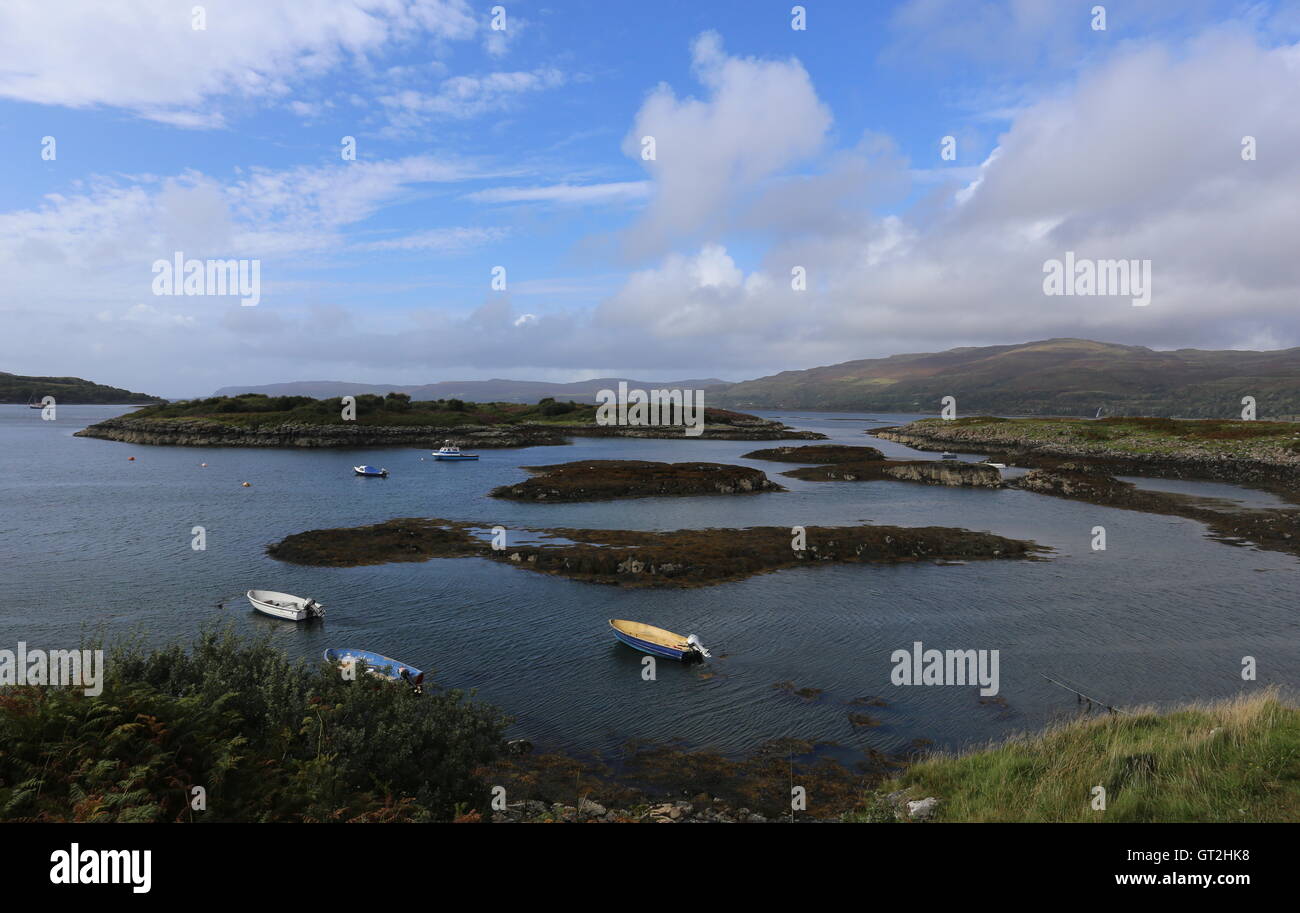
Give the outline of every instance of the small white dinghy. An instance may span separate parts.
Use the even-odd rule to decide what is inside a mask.
[[[299,597],[275,591],[249,590],[246,595],[253,607],[261,613],[278,618],[295,621],[303,621],[324,617],[323,606],[313,599]]]

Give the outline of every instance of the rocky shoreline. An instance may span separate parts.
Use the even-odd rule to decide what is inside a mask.
[[[783,487],[769,479],[763,471],[741,466],[701,462],[670,463],[630,460],[592,460],[523,468],[534,474],[533,478],[515,484],[500,486],[489,492],[492,497],[514,501],[582,502],[625,498],[748,494],[786,491]]]
[[[527,538],[523,543],[493,547],[491,525],[430,518],[404,518],[364,527],[308,530],[267,546],[268,555],[281,561],[308,566],[348,567],[441,558],[482,557],[525,569],[585,582],[628,587],[699,587],[739,580],[758,574],[805,565],[892,563],[934,561],[1033,559],[1049,550],[1033,542],[956,528],[875,526],[802,528],[801,537],[788,527],[659,531],[598,530],[558,528],[510,530],[506,538]]]
[[[867,743],[856,749],[838,743],[786,737],[768,740],[737,756],[706,748],[690,747],[678,740],[647,742],[632,740],[606,756],[578,756],[565,752],[534,752],[532,744],[520,738],[509,743],[507,754],[483,771],[485,780],[501,788],[503,795],[488,817],[494,823],[788,823],[836,822],[875,811],[881,803],[881,788],[916,760],[927,756],[931,745],[924,739],[899,752],[880,751]],[[804,808],[791,809],[791,782],[804,787]],[[900,801],[903,817],[908,816],[905,804]]]
[[[75,433],[79,436],[146,445],[212,447],[335,448],[398,447],[435,448],[447,441],[464,449],[515,448],[569,444],[571,437],[684,438],[682,427],[640,427],[522,423],[487,425],[375,425],[339,422],[326,424],[286,423],[250,426],[202,418],[149,419],[124,416],[103,421]],[[708,424],[696,439],[715,440],[754,440],[817,439],[824,437],[816,432],[793,431],[780,423],[746,416],[727,424]]]
[[[1066,463],[1060,469],[1033,469],[1010,485],[1027,491],[1122,509],[1182,517],[1203,523],[1210,529],[1212,537],[1231,544],[1252,545],[1264,550],[1284,552],[1300,557],[1300,509],[1235,509],[1205,498],[1175,493],[1141,490],[1131,483],[1120,481],[1092,466]]]
[[[741,458],[791,463],[805,463],[819,465],[884,460],[884,454],[875,447],[825,444],[821,445],[789,446],[756,450],[744,454]]]
[[[998,468],[986,464],[952,461],[914,461],[878,460],[866,462],[845,463],[803,468],[786,471],[781,475],[808,481],[833,481],[852,482],[888,479],[954,487],[1000,488],[1004,484]]]
[[[1249,441],[1233,451],[1212,446],[1214,439],[1208,438],[1203,442],[1167,437],[1140,451],[1100,440],[1086,440],[1088,422],[1081,420],[1059,423],[1065,428],[1054,438],[1046,439],[1023,432],[1027,423],[1010,420],[926,420],[901,426],[872,429],[865,433],[927,452],[954,450],[984,453],[997,462],[1030,468],[1055,468],[1063,462],[1092,466],[1109,474],[1221,482],[1263,488],[1294,498],[1300,494],[1300,452],[1281,446],[1250,446]],[[1179,420],[1163,420],[1163,427],[1179,428]],[[1083,426],[1077,437],[1071,435],[1074,426]],[[1300,425],[1295,426],[1296,441],[1300,441]],[[1255,429],[1241,429],[1235,433],[1245,434]],[[1250,426],[1256,423],[1242,422],[1230,424]]]

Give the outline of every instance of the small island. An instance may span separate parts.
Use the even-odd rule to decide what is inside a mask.
[[[501,448],[567,444],[572,436],[751,440],[822,439],[824,435],[791,429],[781,423],[729,410],[705,409],[703,432],[697,437],[686,437],[681,426],[613,426],[597,424],[595,405],[544,399],[535,404],[466,402],[461,400],[411,401],[406,393],[390,393],[385,396],[363,394],[355,397],[355,416],[344,418],[343,398],[319,399],[303,396],[271,396],[252,394],[159,404],[98,423],[76,433],[80,436],[151,445],[330,448],[385,447],[433,447],[448,442],[463,448]]]
[[[702,462],[667,463],[635,460],[591,460],[544,466],[523,467],[535,476],[519,483],[497,487],[491,491],[490,496],[507,500],[565,502],[649,497],[746,494],[786,491],[783,487],[772,481],[760,470],[732,465]]]
[[[601,530],[557,528],[511,530],[506,538],[518,537],[528,541],[494,549],[491,525],[430,518],[404,518],[364,527],[311,530],[289,536],[267,547],[268,556],[290,563],[313,566],[346,567],[445,558],[482,557],[525,569],[592,583],[630,587],[695,587],[712,585],[797,566],[1037,558],[1049,550],[1033,542],[1006,538],[990,533],[943,527],[910,528],[893,526],[805,527],[801,540],[787,527],[653,531]]]
[[[954,487],[1001,488],[1003,483],[1000,471],[991,465],[948,460],[940,461],[875,460],[871,461],[842,463],[796,469],[783,472],[784,476],[809,481],[839,481],[848,482],[884,480],[888,479]]]
[[[875,447],[831,444],[816,444],[814,445],[777,447],[752,451],[743,455],[745,459],[765,460],[777,462],[814,464],[819,465],[884,460],[884,454]]]

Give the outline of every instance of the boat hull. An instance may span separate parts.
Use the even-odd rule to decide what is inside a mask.
[[[440,461],[475,461],[479,459],[479,455],[442,455],[435,453],[433,459]]]
[[[422,678],[424,674],[421,670],[383,655],[370,651],[342,648],[329,648],[324,651],[324,660],[333,663],[342,663],[351,660],[364,662],[371,674],[393,681],[403,681],[401,670],[406,670],[410,679]]]
[[[639,651],[653,655],[681,661],[690,661],[698,657],[693,650],[685,651],[679,650],[663,645],[644,640],[614,628],[615,637],[623,643]]]
[[[318,614],[308,609],[302,600],[289,594],[273,593],[266,591],[250,591],[245,595],[254,609],[262,614],[279,619],[300,622],[322,617],[324,613]]]

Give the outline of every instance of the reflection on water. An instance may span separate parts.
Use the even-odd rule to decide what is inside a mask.
[[[1013,490],[948,489],[897,482],[815,483],[779,476],[787,465],[739,458],[764,442],[577,439],[572,446],[484,452],[477,464],[422,461],[425,450],[272,450],[150,447],[71,437],[73,432],[122,408],[63,406],[54,424],[21,407],[0,407],[0,553],[7,571],[0,585],[0,642],[73,647],[85,631],[184,639],[212,621],[263,634],[295,655],[316,659],[327,645],[359,645],[433,670],[443,684],[471,688],[516,716],[515,730],[543,747],[610,750],[628,738],[675,737],[737,753],[778,735],[831,740],[848,747],[900,748],[919,737],[950,747],[983,742],[1075,710],[1073,696],[1041,679],[1040,671],[1070,680],[1109,701],[1132,704],[1208,699],[1238,692],[1241,657],[1257,657],[1261,683],[1300,681],[1300,625],[1294,607],[1295,558],[1215,543],[1195,521],[1092,506]],[[265,544],[306,528],[366,524],[406,516],[440,516],[494,527],[662,528],[878,524],[957,526],[1035,540],[1056,550],[1048,561],[807,567],[695,590],[623,590],[535,574],[475,558],[345,569],[293,567],[265,557]],[[586,504],[520,504],[486,498],[489,489],[528,477],[522,466],[585,459],[718,460],[761,467],[790,491],[741,497],[666,498]],[[981,703],[975,687],[893,687],[890,654],[915,642],[941,649],[999,649],[1002,705]],[[637,619],[702,638],[716,657],[701,667],[659,663],[657,681],[642,681],[640,655],[616,643],[605,624],[609,617]],[[876,446],[893,458],[934,458],[863,434],[869,417],[899,424],[913,417],[779,412],[782,422],[828,434],[833,442]],[[324,624],[302,627],[253,614],[242,594],[253,587],[315,597],[330,607]],[[880,728],[853,727],[850,701],[881,696],[889,706],[870,710]],[[1231,486],[1177,483],[1189,493],[1252,499],[1260,494]],[[388,480],[357,479],[350,468],[367,461],[390,468]],[[785,681],[825,693],[811,703],[772,686]],[[1096,524],[1107,527],[1107,552],[1089,548]],[[190,549],[194,526],[207,529],[207,551]]]

